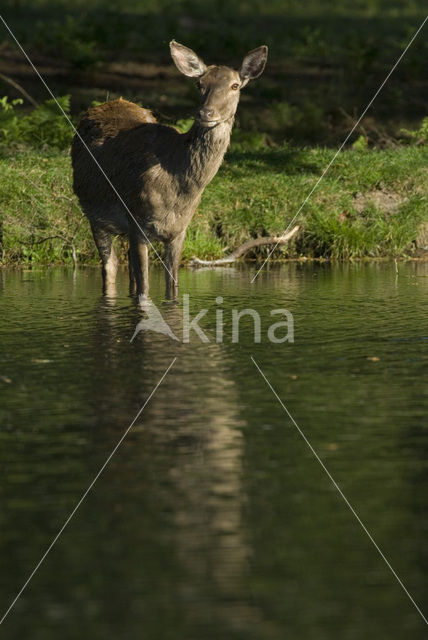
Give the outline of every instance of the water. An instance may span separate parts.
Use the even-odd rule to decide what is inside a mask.
[[[201,324],[211,340],[206,344],[193,335],[188,345],[156,333],[142,332],[129,342],[141,315],[127,292],[126,272],[120,272],[116,295],[101,296],[99,269],[1,271],[1,351],[0,390],[2,502],[0,553],[1,614],[5,611],[171,362],[175,363],[1,627],[2,638],[45,640],[60,638],[180,640],[243,639],[426,638],[427,627],[252,362],[253,356],[422,611],[427,615],[428,525],[427,332],[428,263],[400,264],[398,278],[391,264],[286,265],[266,271],[250,286],[253,269],[243,268],[180,272],[181,294],[189,293],[192,318],[201,308],[210,308]],[[272,344],[265,338],[271,309],[284,306],[294,314],[295,343]],[[231,309],[255,308],[262,318],[262,342],[254,345],[251,321],[242,321],[239,344],[231,343]],[[152,298],[169,324],[180,336],[181,306],[163,302],[163,273],[152,269]],[[215,310],[224,309],[224,341],[215,343]]]

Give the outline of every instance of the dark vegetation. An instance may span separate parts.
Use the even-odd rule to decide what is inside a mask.
[[[193,110],[195,95],[192,85],[182,81],[170,61],[168,43],[172,37],[198,50],[207,62],[239,65],[245,52],[264,42],[270,46],[269,63],[262,81],[247,88],[240,105],[238,125],[241,129],[265,132],[280,144],[284,139],[300,144],[315,143],[336,145],[350,128],[426,15],[426,4],[420,0],[406,1],[369,0],[365,2],[348,0],[323,3],[318,0],[299,2],[295,0],[143,0],[76,0],[72,3],[59,0],[3,0],[3,15],[56,95],[71,94],[71,112],[77,114],[94,100],[102,101],[125,94],[128,99],[140,101],[166,120],[187,117]],[[374,104],[363,126],[355,135],[366,135],[371,143],[385,145],[404,126],[413,126],[426,115],[428,39],[421,33]],[[0,71],[20,82],[37,101],[46,99],[46,91],[4,29],[1,37]],[[3,84],[3,94],[21,98],[16,91]]]

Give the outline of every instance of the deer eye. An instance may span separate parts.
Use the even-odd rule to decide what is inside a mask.
[[[240,83],[235,83],[231,85],[231,89],[234,90],[238,90],[240,85],[238,84]]]

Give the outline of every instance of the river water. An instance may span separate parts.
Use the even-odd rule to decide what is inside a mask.
[[[128,293],[126,271],[120,271],[116,290],[102,296],[99,269],[82,267],[75,272],[65,268],[1,271],[0,461],[2,492],[0,555],[1,616],[5,612],[113,450],[110,460],[0,627],[4,639],[73,639],[226,640],[406,638],[426,638],[427,627],[410,598],[428,616],[428,499],[427,356],[428,263],[389,264],[286,264],[263,271],[252,285],[253,267],[180,271],[180,297],[177,305],[163,300],[163,272],[156,267],[151,271],[152,301],[178,340],[145,328],[131,341],[138,322],[147,318]],[[294,342],[272,343],[267,336],[268,327],[282,319],[270,312],[286,308],[294,318]],[[209,341],[205,342],[191,329],[189,342],[182,342],[183,309],[188,303],[190,318],[207,309],[199,324]],[[232,313],[251,308],[260,319],[261,341],[255,343],[252,317],[240,318],[238,338],[232,341]],[[407,589],[407,595],[381,556],[374,541]],[[114,449],[144,404],[145,406],[118,448]]]

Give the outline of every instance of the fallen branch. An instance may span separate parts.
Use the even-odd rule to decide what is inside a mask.
[[[0,74],[0,79],[9,84],[12,86],[24,96],[34,107],[38,107],[38,104],[27,92],[19,83],[15,81],[11,78],[1,73]]]
[[[277,236],[261,237],[253,240],[247,241],[226,257],[220,259],[210,260],[202,260],[194,256],[190,264],[197,265],[203,265],[214,266],[228,264],[235,261],[249,250],[264,245],[275,244],[276,246],[285,244],[296,234],[299,229],[298,224],[290,231],[282,236]]]

